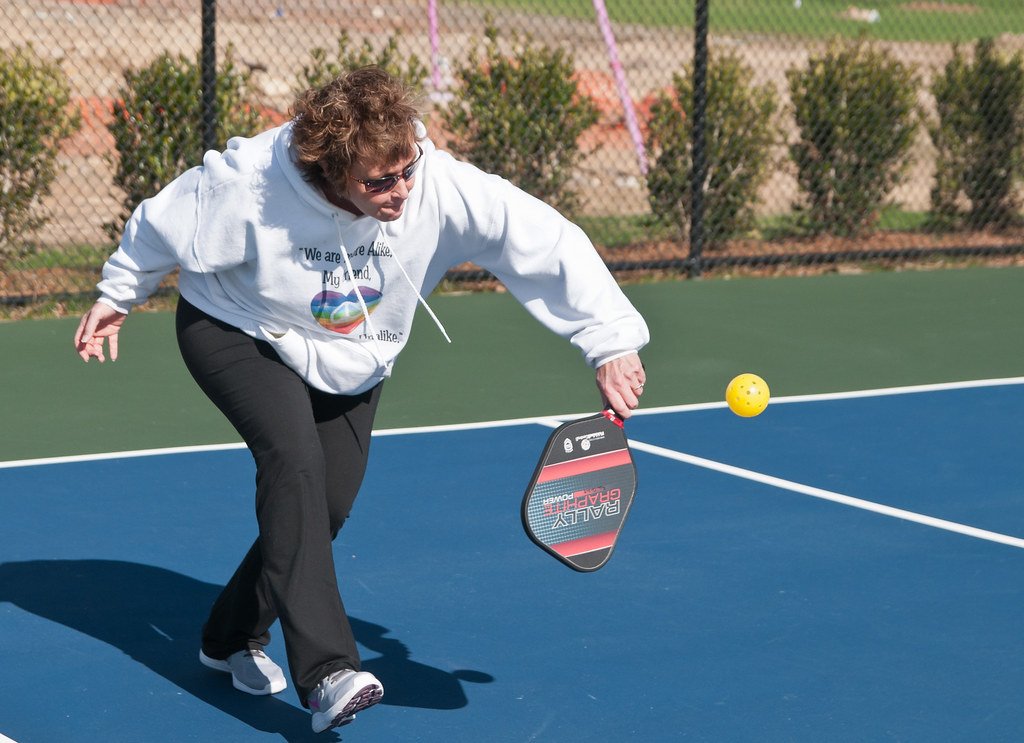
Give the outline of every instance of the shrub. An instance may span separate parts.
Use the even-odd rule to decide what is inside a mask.
[[[580,95],[573,77],[574,65],[572,57],[563,50],[517,42],[513,56],[505,56],[499,51],[497,29],[487,27],[484,59],[472,53],[466,61],[455,68],[458,89],[451,105],[442,112],[442,119],[453,136],[449,149],[483,169],[503,176],[524,190],[571,215],[578,209],[579,199],[571,184],[574,169],[581,157],[578,141],[581,134],[598,121],[598,111],[592,100]]]
[[[164,53],[143,69],[124,71],[124,84],[119,93],[108,129],[113,135],[117,156],[114,184],[124,191],[120,220],[103,226],[116,241],[126,221],[139,203],[155,193],[185,170],[201,163],[203,152],[201,67],[199,61]],[[237,70],[230,48],[218,72],[215,92],[218,112],[217,141],[222,142],[233,136],[250,136],[261,129],[261,118],[257,110],[245,102],[250,92],[249,74]]]
[[[70,108],[70,85],[59,65],[41,60],[30,47],[0,50],[0,266],[32,251],[32,235],[49,220],[39,209],[41,200],[50,193],[51,186],[59,171],[58,160],[60,142],[80,128],[80,116]]]
[[[916,99],[916,72],[884,50],[875,49],[861,40],[844,44],[832,43],[824,54],[810,59],[806,68],[787,72],[794,116],[798,130],[798,140],[789,147],[805,202],[796,207],[810,231],[850,236],[861,234],[874,225],[890,191],[901,181],[919,121]]]
[[[1021,172],[1021,163],[1024,152],[1024,61],[1020,53],[1007,60],[999,57],[990,38],[977,41],[973,63],[966,60],[959,47],[954,47],[953,57],[931,86],[936,102],[938,121],[930,126],[929,133],[937,150],[936,181],[931,194],[933,225],[942,228],[951,228],[965,225],[973,229],[1006,227],[1013,221],[1020,206],[1015,190],[1015,183]],[[960,205],[965,199],[969,207],[965,215]]]
[[[312,63],[304,66],[297,79],[300,91],[322,86],[342,73],[370,65],[378,66],[416,90],[422,92],[424,83],[429,74],[427,67],[413,54],[400,54],[398,37],[394,36],[389,37],[384,47],[375,53],[369,40],[365,39],[359,48],[352,48],[351,36],[346,32],[339,37],[334,58],[330,58],[327,50],[318,47],[311,50]]]
[[[773,164],[771,149],[775,142],[777,101],[775,91],[768,85],[757,87],[751,84],[752,73],[736,56],[728,55],[711,60],[707,76],[705,147],[707,174],[704,184],[704,241],[709,249],[753,227],[757,193],[765,181]],[[647,179],[650,206],[655,219],[661,223],[677,225],[684,240],[689,237],[692,192],[693,86],[692,73],[688,67],[683,74],[674,74],[672,95],[661,94],[651,108],[647,146],[653,160]]]

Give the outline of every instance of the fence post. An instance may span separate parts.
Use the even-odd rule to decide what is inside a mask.
[[[202,46],[201,55],[202,117],[202,141],[204,151],[218,149],[217,134],[218,117],[216,91],[216,0],[201,0]]]
[[[709,20],[708,0],[697,0],[695,4],[693,96],[692,142],[691,207],[689,273],[690,277],[699,277],[702,272],[704,189],[707,171],[705,136],[706,102],[706,86],[708,55],[707,39]]]

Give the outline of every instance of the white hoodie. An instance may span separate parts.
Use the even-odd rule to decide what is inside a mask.
[[[450,268],[469,260],[492,272],[540,322],[578,347],[593,368],[643,347],[650,338],[645,323],[620,290],[584,233],[552,208],[503,180],[437,150],[418,124],[424,154],[402,216],[391,223],[353,214],[329,204],[318,188],[304,180],[292,157],[290,123],[250,138],[231,138],[224,152],[207,152],[202,166],[192,168],[138,207],[127,225],[121,244],[104,266],[100,300],[124,313],[147,298],[167,273],[180,266],[179,289],[185,299],[208,314],[272,345],[284,362],[317,389],[340,394],[359,394],[389,376],[395,359],[408,339],[417,303],[437,285]]]

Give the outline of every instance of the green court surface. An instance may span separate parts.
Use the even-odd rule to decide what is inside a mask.
[[[1024,372],[1024,268],[972,268],[955,270],[894,272],[759,279],[676,281],[626,286],[628,294],[650,323],[653,341],[643,354],[649,375],[643,404],[653,406],[720,400],[731,376],[743,371],[755,371],[768,381],[775,396],[1018,376]],[[0,323],[2,414],[0,461],[237,441],[237,437],[193,384],[177,354],[171,313],[139,313],[130,317],[121,335],[121,358],[116,362],[83,364],[73,352],[71,338],[78,318]],[[450,347],[423,317],[386,388],[376,427],[387,428],[593,411],[599,404],[592,377],[576,350],[538,325],[508,294],[436,295],[430,302],[454,339]]]

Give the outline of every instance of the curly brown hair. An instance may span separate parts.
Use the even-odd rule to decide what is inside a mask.
[[[405,83],[376,66],[366,66],[340,75],[322,87],[309,89],[298,97],[292,107],[293,145],[297,154],[297,164],[306,179],[317,184],[340,184],[347,180],[351,166],[357,159],[374,164],[390,164],[408,156],[416,140],[414,124],[420,115],[416,94]]]

